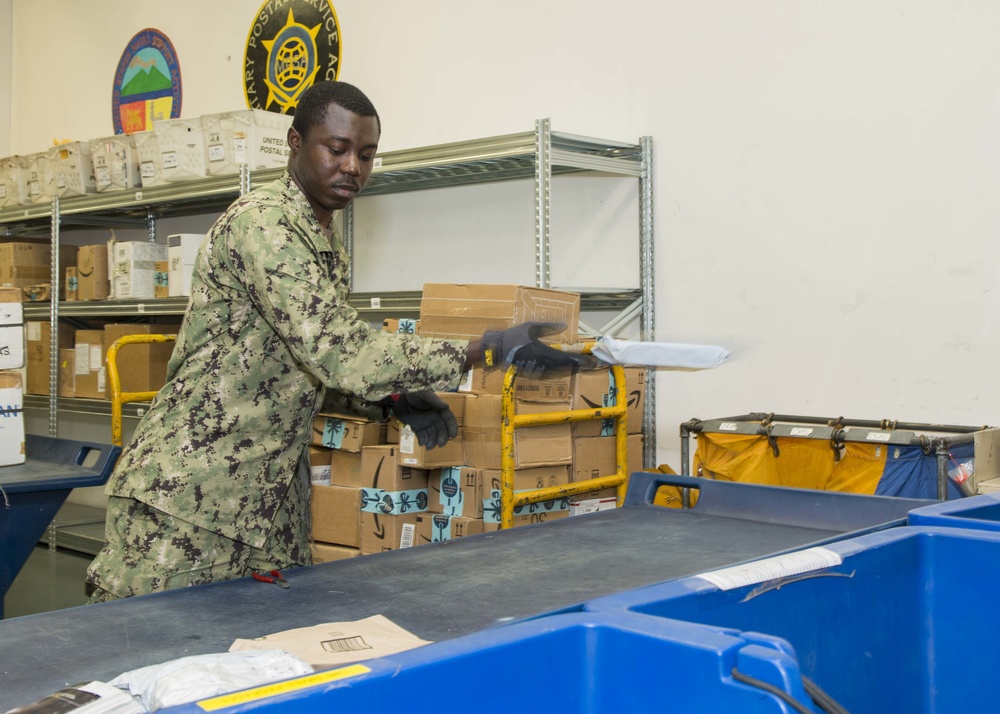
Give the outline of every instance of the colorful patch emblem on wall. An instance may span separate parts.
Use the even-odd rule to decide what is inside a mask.
[[[170,40],[158,30],[147,28],[132,37],[121,57],[115,75],[113,94],[113,118],[115,133],[131,133],[151,129],[152,121],[179,117],[181,112],[181,76],[176,54]]]
[[[339,23],[332,4],[327,0],[267,0],[261,7],[253,21],[248,37],[244,59],[244,88],[248,107],[293,115],[300,95],[317,81],[338,79],[341,54]]]

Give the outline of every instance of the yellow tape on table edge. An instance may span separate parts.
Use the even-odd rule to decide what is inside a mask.
[[[287,693],[367,673],[371,671],[367,666],[357,664],[271,684],[231,694],[216,697],[196,702],[197,706],[206,711],[214,711],[228,707],[252,702]]]

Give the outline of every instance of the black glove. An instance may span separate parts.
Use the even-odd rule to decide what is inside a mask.
[[[488,371],[502,367],[506,369],[515,364],[521,376],[537,379],[575,373],[581,369],[596,367],[597,360],[590,355],[568,352],[551,347],[539,341],[540,337],[555,334],[564,330],[566,325],[559,323],[526,322],[503,331],[491,331],[484,334],[482,340],[484,368]]]
[[[389,408],[401,422],[411,428],[417,438],[418,444],[429,449],[444,445],[459,434],[457,420],[447,404],[431,391],[419,391],[421,392],[404,393],[390,399]]]

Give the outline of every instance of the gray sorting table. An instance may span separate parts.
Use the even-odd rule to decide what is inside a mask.
[[[0,468],[0,618],[3,614],[3,597],[34,548],[73,488],[103,485],[107,482],[120,454],[120,447],[103,444],[68,440],[28,434],[25,441],[26,463]]]
[[[109,680],[122,672],[191,655],[227,651],[233,640],[334,621],[353,621],[379,613],[422,638],[439,641],[541,614],[580,609],[584,600],[857,534],[905,524],[906,513],[927,501],[749,485],[659,474],[634,473],[623,508],[287,571],[287,590],[248,578],[0,621],[0,711],[32,702],[68,684],[90,679]],[[682,510],[651,505],[661,484],[699,489],[696,506]]]

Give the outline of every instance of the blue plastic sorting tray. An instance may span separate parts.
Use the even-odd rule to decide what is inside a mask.
[[[1000,601],[1000,534],[959,529],[900,527],[664,583],[590,601],[584,606],[589,612],[624,611],[767,634],[788,640],[804,674],[853,714],[899,712],[997,712],[996,679],[1000,656],[1000,616],[993,604]]]
[[[1000,493],[980,495],[953,501],[947,501],[915,509],[908,514],[907,519],[910,525],[944,526],[967,529],[976,529],[992,531],[1000,531]]]
[[[633,712],[739,712],[747,714],[791,711],[777,696],[731,678],[733,667],[781,690],[801,704],[808,702],[797,666],[783,641],[763,635],[741,634],[720,629],[623,613],[564,615],[498,628],[351,666],[165,710],[173,714],[258,712],[277,713],[338,712],[395,709],[412,714],[434,714],[453,708],[482,712],[625,714]]]
[[[116,446],[68,440],[28,434],[25,443],[26,463],[0,468],[0,619],[3,615],[3,597],[47,527],[73,488],[104,485],[110,477],[121,449]]]

